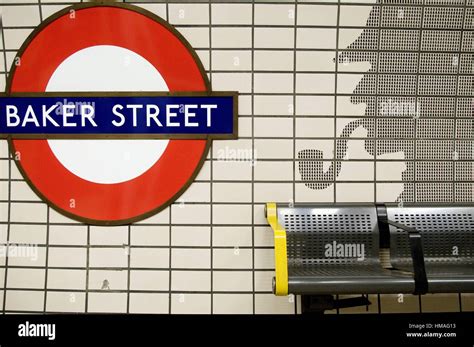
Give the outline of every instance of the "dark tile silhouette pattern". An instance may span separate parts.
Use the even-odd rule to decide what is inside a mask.
[[[333,184],[341,169],[341,162],[347,154],[347,140],[358,126],[365,128],[368,133],[364,149],[375,158],[386,153],[404,152],[407,168],[402,174],[404,188],[397,200],[402,201],[444,202],[449,201],[472,201],[473,197],[473,64],[473,13],[472,0],[381,0],[371,11],[364,30],[357,39],[338,55],[338,64],[357,62],[370,62],[371,66],[354,90],[350,100],[354,104],[366,103],[365,116],[347,124],[335,142],[334,160],[327,171],[323,170],[322,154],[320,150],[310,148],[299,151],[298,155],[300,176],[309,189],[323,189]]]

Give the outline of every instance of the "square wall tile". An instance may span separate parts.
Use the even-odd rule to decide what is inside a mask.
[[[254,129],[256,137],[267,138],[284,138],[293,137],[293,119],[288,117],[260,117],[254,119]]]
[[[255,289],[256,292],[261,292],[272,293],[272,283],[273,279],[275,276],[275,272],[273,271],[265,271],[259,270],[261,271],[255,271],[254,273]]]
[[[305,25],[309,26],[313,25],[322,26],[337,26],[338,7],[336,4],[332,5],[315,5],[298,5],[297,8],[298,25]]]
[[[176,204],[172,205],[171,215],[172,223],[175,224],[209,224],[210,220],[210,205],[190,204],[183,203],[185,204]]]
[[[211,258],[209,249],[177,248],[171,250],[172,259],[171,260],[171,264],[172,268],[183,269],[195,269],[199,268],[206,269],[210,268],[210,260]]]
[[[39,197],[32,190],[26,182],[18,181],[13,181],[10,183],[11,189],[11,200],[13,201],[17,200],[18,201],[34,201],[39,202],[41,201]]]
[[[41,291],[14,290],[7,290],[5,300],[6,301],[5,310],[10,311],[20,311],[39,312],[43,312],[44,297],[45,293]]]
[[[130,293],[130,313],[143,314],[165,314],[169,312],[169,294],[159,293]]]
[[[255,71],[286,71],[286,72],[294,70],[294,54],[292,51],[264,50],[258,50],[253,52],[254,58],[254,67]]]
[[[140,246],[147,246],[145,245],[154,246],[165,246],[169,245],[169,237],[170,231],[168,226],[147,226],[131,225],[131,245]]]
[[[336,64],[334,60],[336,56],[335,52],[319,51],[296,51],[296,71],[335,71]]]
[[[257,115],[262,116],[266,115],[271,116],[292,116],[294,112],[293,97],[288,95],[255,95],[253,100],[254,104],[254,114]],[[275,54],[273,51],[269,51],[269,56],[272,56],[272,60]],[[257,51],[258,52],[262,53],[262,51]],[[256,60],[258,55],[256,55]]]
[[[239,269],[252,269],[252,249],[241,249],[237,247],[233,249],[213,249],[213,268],[222,269],[232,269],[230,268]]]
[[[172,294],[171,299],[171,313],[178,314],[211,314],[211,294],[197,294],[183,293],[181,294]]]
[[[246,224],[251,224],[252,216],[251,205],[213,205],[213,224],[237,225]]]
[[[170,220],[170,208],[168,207],[153,216],[152,216],[136,223],[137,225],[156,224],[169,224]]]
[[[292,73],[254,73],[254,91],[257,93],[293,93],[293,78],[294,78]]]
[[[231,48],[235,49],[244,48],[251,48],[252,44],[252,32],[250,28],[236,28],[216,27],[211,28],[211,34],[212,46],[214,49],[219,48]]]
[[[460,299],[458,294],[429,294],[421,296],[421,312],[460,312]]]
[[[255,314],[295,314],[295,300],[294,296],[278,297],[272,294],[255,294]]]
[[[283,139],[255,139],[255,149],[258,159],[293,159],[294,156],[293,151],[293,140]]]
[[[128,267],[128,254],[129,250],[125,247],[117,247],[115,248],[90,248],[89,253],[89,267]]]
[[[269,247],[274,245],[274,236],[272,228],[269,226],[257,226],[255,227],[254,228],[254,243],[255,247]]]
[[[262,181],[293,181],[293,163],[281,161],[281,162],[274,161],[270,162],[266,161],[258,161],[255,163],[254,176],[255,180]]]
[[[252,271],[213,271],[213,291],[223,292],[228,291],[228,292],[245,291],[252,292]]]
[[[240,4],[211,4],[212,16],[212,24],[231,25],[248,25],[252,23],[252,4]]]
[[[177,200],[178,204],[195,203],[193,202],[199,203],[203,203],[210,202],[210,183],[204,182],[195,182],[190,185],[182,195]]]
[[[231,50],[226,51],[214,51],[211,53],[212,59],[212,66],[213,70],[227,70],[231,71],[244,70],[251,70],[251,52],[247,51]]]
[[[88,277],[88,288],[91,290],[105,290],[103,291],[112,290],[127,290],[128,284],[128,271],[124,269],[125,270],[89,270]]]
[[[297,48],[327,49],[334,49],[336,42],[336,29],[309,28],[297,28]]]
[[[40,22],[40,16],[39,9],[37,5],[27,5],[25,6],[1,6],[2,13],[3,25],[6,27],[16,27],[37,26]]]
[[[414,295],[404,294],[385,294],[380,296],[380,303],[381,313],[416,313],[420,312],[420,308],[419,297]]]
[[[167,268],[169,265],[169,248],[138,248],[132,247],[130,250],[130,266],[133,268]]]
[[[13,266],[32,267],[30,268],[38,267],[42,267],[46,265],[46,247],[26,244],[27,245],[22,244],[16,245],[10,244],[9,249],[9,266]]]
[[[258,27],[254,29],[254,44],[256,48],[294,48],[294,28],[272,28]]]
[[[102,313],[100,312],[109,313],[127,313],[127,293],[89,293],[88,298],[88,312],[93,313]]]
[[[80,226],[66,225],[68,226],[60,225],[49,225],[49,244],[58,245],[87,245],[87,238],[88,230],[87,226]]]
[[[173,271],[171,277],[171,290],[176,291],[181,291],[185,292],[188,291],[210,291],[211,287],[211,271]]]
[[[87,257],[87,248],[72,248],[58,247],[54,247],[49,249],[48,258],[48,265],[52,267],[86,267]]]
[[[48,291],[46,294],[46,312],[52,312],[81,313],[85,312],[85,293],[71,292],[62,292]]]
[[[85,290],[86,286],[86,278],[87,272],[86,270],[64,269],[48,269],[47,282],[47,289],[66,289]]]
[[[46,243],[46,237],[47,229],[46,225],[40,225],[18,224],[11,224],[10,227],[10,233],[9,242],[12,243],[33,245]]]
[[[13,203],[13,201],[10,205],[11,209],[10,213],[10,217],[12,222],[20,222],[45,223],[47,220],[47,205],[43,203]]]
[[[169,4],[168,8],[169,14],[169,22],[174,25],[187,24],[209,24],[209,4]]]
[[[253,294],[213,294],[213,314],[253,314]]]
[[[106,227],[90,226],[90,245],[124,245],[128,244],[128,238],[129,226],[118,226],[112,227],[108,226]]]
[[[461,294],[461,300],[462,308],[462,312],[470,312],[474,311],[474,294]]]
[[[14,289],[41,289],[45,287],[45,269],[35,269],[13,268],[9,268],[8,272],[7,279],[6,287]]]
[[[274,254],[274,250],[273,248],[269,249],[260,249],[256,248],[258,249],[254,249],[255,257],[255,268],[258,269],[274,269],[275,265]]]
[[[233,183],[213,183],[212,188],[212,196],[213,202],[239,202],[243,203],[251,201],[252,191],[252,183]]]
[[[188,26],[182,27],[176,26],[176,29],[181,33],[194,49],[207,49],[210,43],[209,38],[209,28],[203,27],[186,27]]]
[[[148,291],[146,290],[155,291],[164,291],[169,290],[169,271],[140,270],[132,270],[130,273],[130,289],[133,290]]]
[[[184,226],[171,226],[171,242],[173,246],[210,246],[211,227]]]
[[[287,26],[294,25],[295,19],[295,5],[283,4],[255,4],[254,8],[255,10],[255,25],[272,25],[279,26],[277,25]]]
[[[303,116],[311,116],[315,115],[322,116],[334,116],[335,112],[334,105],[334,96],[306,95],[297,95],[296,100],[295,107],[296,115]]]
[[[336,200],[339,202],[372,202],[374,199],[374,183],[340,183],[337,185],[336,196]]]
[[[289,202],[293,200],[293,183],[254,183],[254,198],[255,202],[263,203],[270,202]]]
[[[213,246],[224,246],[233,247],[252,246],[252,227],[234,227],[230,226],[228,227],[213,227]]]

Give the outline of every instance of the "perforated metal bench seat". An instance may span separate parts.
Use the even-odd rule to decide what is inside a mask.
[[[394,205],[387,208],[387,218],[416,229],[420,233],[423,245],[424,261],[426,272],[429,292],[474,292],[474,208],[465,206],[406,206],[402,208]],[[412,259],[405,232],[401,229],[390,225],[390,250],[392,267],[406,271],[412,268]]]
[[[360,265],[356,266],[344,265],[324,265],[312,267],[315,269],[307,269],[295,267],[289,268],[288,285],[288,292],[296,294],[326,294],[330,293],[341,294],[366,294],[389,293],[410,293],[414,291],[415,287],[413,276],[400,274],[396,277],[390,270],[384,269],[380,266],[370,266]]]
[[[440,207],[404,207],[369,204],[326,205],[320,204],[288,206],[269,203],[266,207],[266,216],[274,232],[275,244],[275,265],[276,275],[273,282],[273,288],[276,295],[299,294],[351,294],[396,293],[454,292],[474,292],[474,208],[462,206]],[[390,265],[382,264],[380,257],[381,248],[390,249]]]

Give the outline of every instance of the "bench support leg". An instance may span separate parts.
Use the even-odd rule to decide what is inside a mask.
[[[428,291],[428,284],[425,266],[421,235],[415,228],[409,227],[401,223],[395,222],[387,219],[387,224],[392,226],[403,230],[408,232],[409,241],[413,265],[413,269],[415,284],[415,290],[413,294],[418,295],[426,294]]]
[[[302,304],[302,314],[323,314],[325,310],[328,310],[362,306],[366,306],[371,304],[367,297],[363,296],[351,298],[340,299],[336,299],[331,295],[303,295],[301,300]]]

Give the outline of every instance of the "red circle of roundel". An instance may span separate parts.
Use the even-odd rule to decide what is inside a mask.
[[[72,18],[71,11],[63,11],[55,18],[36,30],[20,54],[21,64],[12,70],[7,92],[44,92],[49,80],[56,69],[65,59],[79,50],[96,45],[111,45],[126,48],[144,57],[160,72],[171,91],[206,91],[207,81],[202,68],[179,34],[158,18],[140,9],[130,6],[99,5],[91,7],[77,7]],[[61,212],[76,219],[99,224],[121,224],[142,219],[160,210],[179,196],[194,178],[203,162],[208,148],[206,140],[170,140],[162,156],[150,169],[132,180],[113,184],[98,184],[83,179],[68,171],[55,156],[46,140],[28,140],[12,139],[12,150],[21,155],[17,165],[36,193]]]

